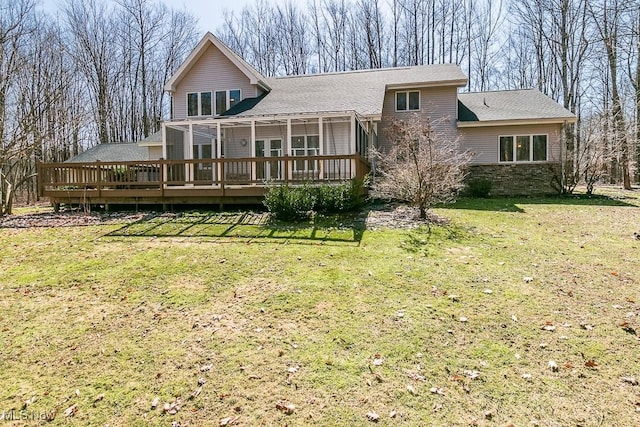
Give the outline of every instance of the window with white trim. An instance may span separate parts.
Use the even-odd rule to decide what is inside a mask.
[[[538,162],[547,160],[547,153],[548,139],[547,135],[505,135],[499,137],[499,162]]]
[[[212,92],[208,91],[209,92],[193,92],[187,93],[187,116],[191,117],[196,116],[208,116],[212,115]]]
[[[395,93],[396,101],[396,111],[416,111],[420,109],[420,91],[400,91]]]
[[[241,89],[231,89],[233,90],[215,91],[215,99],[216,115],[222,114],[234,106],[241,101]]]
[[[291,150],[293,156],[315,156],[319,155],[319,135],[305,135],[303,136],[293,136],[291,140]],[[295,172],[306,171],[317,171],[318,165],[316,160],[296,160],[293,164],[293,169]]]

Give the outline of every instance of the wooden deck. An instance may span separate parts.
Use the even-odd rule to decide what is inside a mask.
[[[336,183],[355,178],[363,179],[370,170],[369,165],[359,154],[347,155],[319,156],[302,156],[185,160],[163,160],[124,162],[62,163],[40,163],[38,170],[38,187],[40,196],[49,198],[54,206],[62,204],[102,205],[117,204],[245,204],[259,203],[270,185],[279,184],[298,185],[304,183]]]

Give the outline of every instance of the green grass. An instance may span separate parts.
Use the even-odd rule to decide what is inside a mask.
[[[639,340],[631,331],[640,331],[640,243],[632,234],[640,231],[640,193],[612,191],[605,197],[465,200],[434,211],[451,219],[451,225],[409,230],[366,230],[361,217],[334,217],[296,226],[265,223],[253,215],[196,213],[152,218],[135,223],[80,227],[0,229],[0,411],[20,410],[28,399],[36,398],[26,409],[31,414],[58,412],[51,425],[172,425],[217,425],[222,418],[237,417],[236,425],[368,425],[367,412],[378,412],[381,425],[612,425],[637,425],[640,419],[640,388],[620,379],[631,375],[640,380]],[[156,395],[163,404],[182,398],[181,409],[173,416],[150,408]],[[289,416],[275,407],[278,402],[297,406]],[[206,381],[199,396],[189,399],[201,378]],[[62,412],[76,403],[78,411],[68,419]],[[557,373],[547,368],[550,359],[559,365]],[[17,421],[14,425],[37,425],[39,421]],[[470,371],[479,371],[479,378],[471,379]],[[372,364],[380,356],[383,365]]]

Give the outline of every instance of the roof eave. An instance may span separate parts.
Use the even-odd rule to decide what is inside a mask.
[[[451,86],[462,87],[467,85],[468,80],[465,78],[463,79],[459,79],[445,80],[426,82],[401,83],[397,84],[387,84],[386,87],[387,90],[395,90],[428,87]]]
[[[462,121],[457,121],[457,127],[460,128],[489,127],[501,126],[522,125],[549,124],[554,124],[575,123],[577,120],[575,116],[570,117],[544,118],[513,119],[505,120],[494,120]]]

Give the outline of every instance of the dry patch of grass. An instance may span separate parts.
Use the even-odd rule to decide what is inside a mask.
[[[364,231],[359,241],[347,223],[275,229],[249,223],[220,236],[220,220],[209,225],[199,216],[135,224],[136,237],[124,236],[122,224],[44,229],[0,229],[0,347],[0,411],[30,414],[56,414],[51,425],[219,425],[368,425],[377,413],[381,425],[636,425],[640,416],[640,364],[637,353],[640,330],[639,260],[640,200],[637,193],[612,193],[613,198],[537,199],[499,199],[464,201],[436,213],[452,220],[450,225],[416,229]],[[33,425],[39,422],[22,420],[15,425]]]

